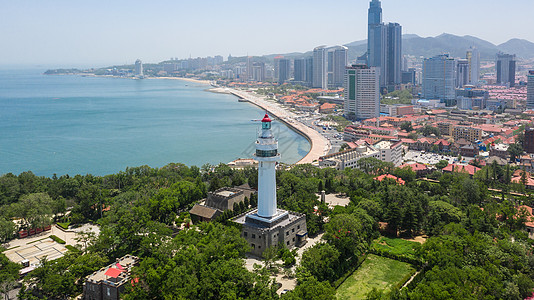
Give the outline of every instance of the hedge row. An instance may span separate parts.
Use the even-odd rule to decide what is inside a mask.
[[[422,260],[404,255],[395,254],[390,252],[389,251],[374,247],[371,247],[371,248],[369,252],[374,254],[380,256],[408,263],[413,265],[419,269],[423,264]]]
[[[66,244],[66,242],[58,237],[54,235],[50,235],[50,238],[56,242],[60,244]]]

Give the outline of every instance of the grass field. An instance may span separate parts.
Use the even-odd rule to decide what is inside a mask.
[[[337,299],[365,299],[366,294],[374,288],[388,292],[391,287],[400,282],[406,280],[409,276],[413,275],[416,271],[410,264],[370,254],[360,267],[337,289]]]
[[[384,237],[383,236],[373,241],[371,246],[376,249],[378,249],[386,251],[396,255],[404,255],[412,258],[416,258],[416,253],[417,249],[422,245],[416,242],[408,241],[396,238],[395,239]]]

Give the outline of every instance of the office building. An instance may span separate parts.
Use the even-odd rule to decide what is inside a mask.
[[[404,71],[402,72],[401,83],[403,84],[407,84],[411,83],[412,84],[416,84],[416,69],[414,68],[409,68],[408,71]]]
[[[135,76],[142,77],[143,75],[143,68],[142,61],[139,59],[138,58],[135,62]]]
[[[530,70],[528,73],[527,78],[528,78],[527,89],[527,103],[526,105],[527,109],[534,109],[534,70]]]
[[[514,55],[506,54],[502,53],[498,53],[496,58],[496,62],[497,84],[506,85],[513,87],[515,86],[515,82],[516,60],[516,56]]]
[[[277,56],[279,57],[275,57],[274,61],[275,69],[275,81],[281,84],[285,83],[286,81],[290,79],[290,60],[285,58],[281,56]]]
[[[346,68],[344,87],[344,95],[345,101],[344,105],[345,113],[347,117],[361,120],[364,119],[374,118],[379,116],[380,108],[379,77],[379,69],[372,67],[370,68],[365,65],[354,65]]]
[[[423,64],[423,78],[422,97],[428,100],[438,99],[447,104],[446,106],[455,106],[455,75],[456,61],[447,54],[443,54],[430,58],[424,59]]]
[[[389,90],[392,90],[394,86],[401,83],[402,77],[402,27],[397,23],[392,23],[386,24],[382,23],[382,10],[380,0],[371,0],[368,12],[368,36],[367,59],[367,65],[370,67],[376,67],[380,69],[380,87],[388,87]]]
[[[478,86],[479,82],[480,70],[480,54],[477,48],[476,47],[472,47],[466,52],[466,57],[468,61],[469,69],[469,79],[468,81],[470,85]]]
[[[313,74],[312,83],[312,87],[317,88],[326,89],[328,88],[327,79],[328,81],[327,70],[327,52],[325,46],[318,46],[313,51],[313,68],[312,70]]]
[[[276,173],[276,165],[281,157],[278,151],[278,143],[273,134],[271,127],[271,120],[266,113],[261,122],[261,131],[256,142],[256,148],[255,159],[259,162],[258,169],[258,205],[256,210],[240,215],[233,219],[234,222],[241,225],[242,231],[242,236],[248,243],[253,254],[261,257],[263,251],[271,247],[282,245],[288,248],[302,245],[307,239],[306,215],[284,210],[277,208]]]
[[[387,46],[386,50],[387,54],[386,63],[386,85],[388,86],[388,90],[393,90],[394,86],[401,83],[401,77],[403,57],[402,54],[402,27],[397,23],[389,23],[387,26]]]
[[[463,87],[469,83],[469,63],[467,59],[459,59],[458,61],[457,59],[456,76],[456,87],[462,88]]]

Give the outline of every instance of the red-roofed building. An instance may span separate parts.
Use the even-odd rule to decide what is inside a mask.
[[[480,170],[480,168],[470,165],[465,165],[449,164],[448,166],[442,169],[445,172],[452,173],[453,171],[456,172],[465,172],[472,176],[478,171]]]
[[[423,164],[417,163],[414,163],[410,164],[404,164],[399,167],[402,168],[408,167],[412,169],[417,175],[419,177],[421,177],[425,175],[430,173],[431,170],[425,165]]]
[[[319,108],[319,113],[328,114],[333,113],[335,110],[337,105],[332,103],[323,103]]]
[[[405,181],[402,179],[390,174],[385,174],[374,178],[374,180],[376,180],[381,182],[386,179],[386,178],[395,180],[398,184],[403,185],[405,185]]]

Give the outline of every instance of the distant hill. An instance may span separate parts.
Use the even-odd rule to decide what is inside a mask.
[[[455,57],[465,57],[466,50],[473,45],[479,49],[482,59],[493,59],[498,51],[500,51],[511,54],[516,54],[518,57],[527,59],[534,58],[534,43],[520,39],[512,39],[505,43],[499,45],[495,45],[490,42],[471,36],[460,36],[444,33],[435,37],[428,37],[424,38],[414,34],[409,34],[403,35],[403,52],[409,55],[429,57],[443,53],[448,53]],[[366,39],[349,43],[345,45],[349,48],[349,60],[352,60],[366,52],[367,43]]]

